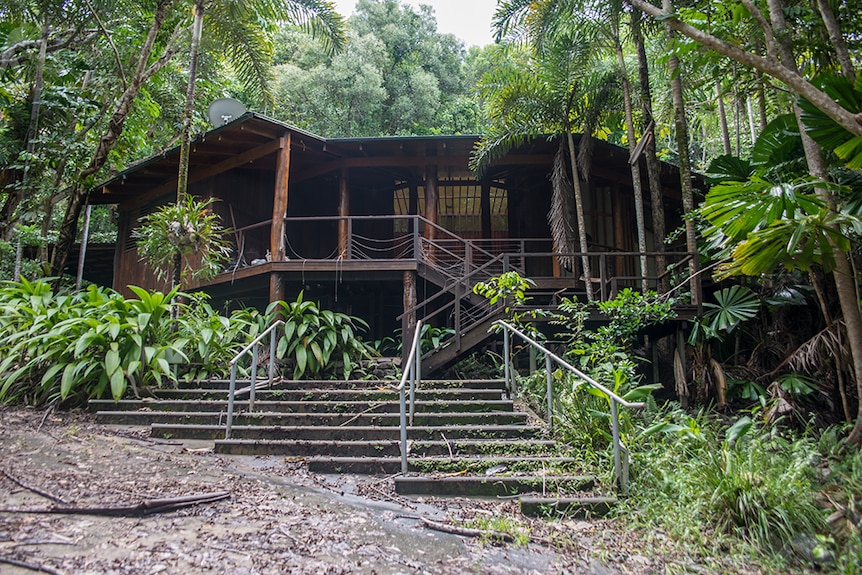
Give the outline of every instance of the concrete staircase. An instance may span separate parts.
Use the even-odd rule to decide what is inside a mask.
[[[520,497],[522,513],[533,515],[561,514],[602,515],[612,506],[614,499],[594,496],[595,478],[583,474],[579,464],[566,447],[546,437],[542,426],[506,396],[505,385],[499,380],[423,381],[418,389],[414,422],[408,429],[408,475],[400,475],[399,404],[393,381],[284,381],[269,389],[257,390],[253,413],[248,411],[248,401],[237,401],[231,439],[225,439],[228,382],[209,381],[158,392],[157,397],[140,400],[94,400],[89,403],[101,424],[149,425],[153,437],[214,440],[215,453],[239,455],[274,455],[305,458],[311,473],[393,474],[396,493],[407,496]]]

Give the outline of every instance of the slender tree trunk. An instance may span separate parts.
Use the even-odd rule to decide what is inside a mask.
[[[630,160],[630,167],[634,197],[638,243],[639,259],[642,292],[646,293],[649,288],[647,276],[648,274],[646,236],[643,196],[639,160]],[[618,64],[620,68],[628,142],[630,154],[633,154],[637,146],[637,140],[634,129],[631,96],[631,88],[626,67],[625,58],[620,40],[618,22],[614,21],[612,28],[613,40]],[[620,205],[614,209],[621,209]]]
[[[180,152],[176,203],[182,202],[187,192],[189,171],[191,132],[191,127],[194,110],[196,80],[205,6],[205,0],[195,0],[195,9],[190,51],[189,79],[187,85]]]
[[[688,132],[684,98],[679,60],[676,55],[671,55],[668,62],[674,111],[675,134],[679,157],[680,180],[684,214],[688,216],[694,212],[694,205],[690,158],[688,148]],[[699,263],[697,254],[696,231],[692,220],[686,216],[685,223],[687,251],[692,255],[689,265],[690,277],[691,300],[693,304],[700,304],[699,282],[696,275],[698,271]],[[671,0],[663,0],[663,7],[666,12],[673,13],[673,8]],[[667,32],[669,40],[673,40],[673,31],[668,27]]]
[[[24,163],[23,177],[15,194],[17,198],[15,202],[15,207],[23,205],[28,196],[33,196],[32,192],[28,189],[30,184],[30,172],[39,126],[39,119],[42,102],[42,93],[48,41],[51,22],[46,8],[42,26],[38,59],[32,93],[31,110],[28,128],[25,138],[26,157]],[[18,280],[21,274],[23,254],[23,241],[20,233],[17,240],[14,270],[14,280]],[[25,212],[28,206],[24,206]]]
[[[589,245],[587,240],[586,225],[583,207],[583,197],[580,179],[578,170],[577,153],[575,148],[573,135],[571,131],[566,132],[569,156],[572,172],[572,180],[575,199],[576,214],[578,229],[579,244],[582,257],[583,276],[585,284],[588,301],[594,301],[590,262],[588,254]]]
[[[660,277],[659,284],[659,291],[663,293],[669,289],[669,279],[664,275],[667,265],[666,259],[663,254],[665,250],[666,227],[664,209],[664,201],[661,183],[661,166],[656,153],[655,127],[652,111],[652,102],[648,61],[645,48],[645,44],[640,25],[640,12],[632,11],[631,17],[632,31],[638,58],[638,72],[640,88],[640,97],[644,122],[646,126],[644,137],[648,138],[644,151],[650,188],[651,211],[654,241],[654,250],[659,254],[656,260],[656,268]]]
[[[850,80],[855,81],[856,74],[852,59],[846,43],[841,32],[840,26],[829,0],[817,0],[817,5],[825,26],[829,35],[837,59],[842,71],[842,74]]]
[[[731,145],[725,107],[721,87],[720,81],[716,79],[716,98],[721,132],[722,136],[723,150],[724,154],[729,155],[731,152]]]
[[[857,391],[858,404],[856,421],[847,441],[857,445],[862,444],[862,313],[860,313],[859,296],[852,268],[848,256],[833,246],[836,265],[833,275],[847,334]],[[775,33],[783,66],[796,68],[796,62],[789,39],[788,29],[780,0],[768,0],[770,20]],[[795,105],[794,109],[799,125],[805,153],[811,175],[824,181],[829,179],[821,148],[807,133],[801,118],[801,109]],[[816,193],[834,210],[836,203],[832,192],[824,188],[818,188]]]
[[[86,202],[92,177],[104,166],[109,154],[121,135],[127,118],[144,81],[166,64],[168,60],[163,58],[152,64],[149,61],[157,35],[161,31],[174,0],[159,0],[145,41],[139,50],[135,71],[126,89],[117,101],[105,132],[101,137],[88,165],[78,173],[71,187],[67,209],[60,227],[58,239],[51,262],[51,275],[58,278],[54,285],[58,285],[77,234],[78,220],[83,206]]]

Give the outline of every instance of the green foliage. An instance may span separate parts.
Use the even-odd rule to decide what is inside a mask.
[[[707,308],[703,316],[709,323],[709,328],[714,331],[730,332],[742,322],[756,316],[760,308],[760,299],[754,292],[743,286],[736,285],[718,291],[715,295],[716,303],[706,302],[702,305]]]
[[[766,553],[785,565],[793,561],[788,544],[802,537],[816,537],[853,550],[852,538],[841,536],[839,541],[829,532],[822,490],[829,490],[832,498],[858,497],[858,487],[851,475],[838,470],[848,464],[857,466],[861,456],[857,452],[842,460],[832,459],[811,435],[785,436],[777,428],[764,425],[746,417],[727,427],[718,420],[704,414],[692,417],[674,407],[653,411],[647,426],[637,437],[634,451],[632,496],[622,513],[634,523],[667,531],[684,544],[693,544],[707,553],[736,556],[751,553],[750,546],[758,553]],[[820,470],[824,465],[835,468],[827,484],[822,483]]]
[[[333,363],[341,361],[344,378],[348,379],[354,368],[361,359],[369,358],[371,349],[362,342],[357,333],[357,327],[367,329],[367,325],[363,320],[338,312],[323,310],[314,302],[304,300],[302,291],[295,302],[276,301],[269,305],[266,314],[269,320],[281,319],[285,322],[283,335],[277,342],[277,357],[282,358],[288,357],[294,364],[293,379],[299,379],[305,376],[320,377],[326,371],[333,368]]]
[[[209,278],[220,272],[229,258],[231,247],[224,237],[224,230],[220,225],[218,215],[212,212],[209,207],[215,199],[211,198],[200,201],[189,195],[182,202],[163,206],[154,212],[141,218],[142,225],[134,230],[133,236],[136,240],[139,254],[147,261],[160,279],[164,279],[177,261],[182,261],[182,270],[180,276],[180,283],[189,278]]]
[[[499,276],[491,278],[486,282],[477,282],[473,287],[473,292],[486,298],[492,306],[499,302],[503,303],[505,311],[509,315],[513,307],[525,304],[530,298],[526,296],[526,291],[536,284],[531,279],[521,277],[515,270],[503,273]]]
[[[0,347],[0,402],[19,402],[37,405],[60,400],[75,405],[108,395],[117,401],[125,396],[130,386],[137,396],[149,386],[161,387],[172,383],[177,376],[189,379],[226,376],[229,371],[228,361],[266,326],[265,318],[255,310],[240,310],[225,318],[212,309],[203,295],[190,295],[191,303],[183,306],[183,313],[176,321],[170,318],[171,300],[179,294],[176,290],[164,294],[130,286],[137,298],[125,299],[115,292],[94,286],[72,295],[55,295],[47,283],[22,281],[18,283],[7,282],[0,290]]]
[[[190,303],[183,305],[178,320],[180,337],[189,341],[185,352],[189,361],[181,366],[180,376],[187,380],[198,380],[227,377],[230,372],[229,360],[266,328],[266,317],[253,309],[234,310],[229,317],[222,316],[214,310],[207,300],[209,296],[201,291],[190,295]]]
[[[116,293],[92,286],[86,291],[71,295],[54,295],[47,283],[22,281],[8,284],[0,292],[0,308],[3,312],[0,322],[0,348],[5,359],[0,365],[0,401],[37,404],[68,399],[78,403],[90,397],[101,397],[108,389],[115,400],[122,398],[128,386],[160,384],[173,378],[171,363],[186,359],[183,350],[187,340],[171,336],[169,326],[169,300],[176,294],[149,293],[139,288],[131,288],[140,299],[125,300]]]

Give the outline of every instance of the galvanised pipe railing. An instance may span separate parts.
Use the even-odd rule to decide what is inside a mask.
[[[270,349],[268,379],[268,385],[272,385],[275,364],[276,348],[276,328],[285,324],[283,320],[277,320],[242,350],[230,360],[231,372],[228,399],[228,409],[225,435],[225,439],[230,439],[233,421],[238,363],[241,357],[251,352],[252,356],[251,378],[249,394],[249,411],[253,411],[254,407],[257,378],[258,354],[258,345],[268,334],[270,338]]]
[[[628,451],[622,444],[620,436],[618,404],[630,408],[644,408],[646,403],[638,402],[629,402],[576,368],[549,350],[529,336],[504,321],[499,321],[494,324],[504,327],[504,371],[507,387],[510,387],[510,377],[512,381],[510,389],[516,391],[509,364],[510,354],[510,332],[516,335],[537,349],[545,354],[546,361],[547,397],[549,424],[553,425],[553,389],[551,373],[552,362],[555,362],[575,375],[589,385],[607,395],[610,401],[615,473],[615,478],[620,491],[624,494],[628,494]]]
[[[412,342],[400,383],[398,387],[400,403],[400,434],[401,468],[403,474],[408,473],[407,450],[407,429],[408,411],[406,397],[406,383],[409,376],[410,381],[410,398],[409,415],[410,425],[413,425],[415,410],[415,398],[416,388],[421,377],[421,356],[419,352],[422,323],[420,319],[416,325]]]

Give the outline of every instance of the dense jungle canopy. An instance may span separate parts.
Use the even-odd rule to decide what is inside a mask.
[[[710,314],[691,332],[697,384],[693,400],[706,401],[717,382],[727,379],[740,396],[802,401],[824,421],[856,422],[849,440],[862,443],[862,320],[855,269],[861,243],[862,79],[857,73],[862,15],[856,2],[833,0],[646,1],[500,0],[495,20],[497,43],[467,50],[456,37],[438,32],[432,8],[415,9],[396,0],[359,0],[355,14],[346,19],[324,0],[231,0],[57,1],[0,3],[0,267],[4,278],[58,276],[77,240],[88,188],[120,169],[208,129],[207,104],[217,97],[233,96],[253,110],[324,136],[485,134],[472,159],[477,172],[498,155],[530,137],[584,133],[646,155],[649,171],[632,175],[645,192],[660,194],[654,169],[659,159],[679,164],[687,219],[684,230],[667,230],[656,214],[645,214],[657,238],[679,237],[701,253],[701,268],[726,286],[746,286],[706,301]],[[90,240],[111,241],[115,232],[110,208],[98,208],[94,213]],[[817,393],[800,395],[770,384],[789,374],[800,374]],[[708,189],[692,189],[691,172],[705,173]],[[588,157],[578,167],[586,177]]]

